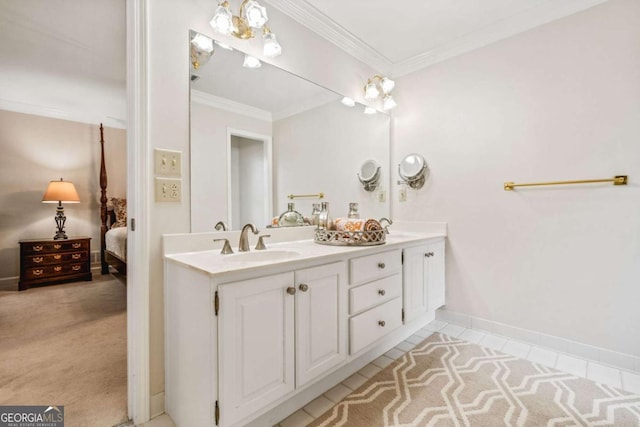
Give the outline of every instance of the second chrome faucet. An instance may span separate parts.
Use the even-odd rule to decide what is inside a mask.
[[[255,235],[259,234],[259,231],[254,224],[250,223],[243,226],[241,231],[239,245],[239,252],[245,252],[250,250],[248,238],[248,231],[251,230]]]

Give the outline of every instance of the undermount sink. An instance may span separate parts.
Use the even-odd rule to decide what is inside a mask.
[[[297,257],[301,254],[295,251],[287,250],[268,250],[264,251],[259,251],[238,253],[222,257],[224,262],[259,262],[278,261],[292,259]]]

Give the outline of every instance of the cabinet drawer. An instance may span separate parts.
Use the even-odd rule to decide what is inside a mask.
[[[378,279],[400,271],[402,265],[401,250],[394,250],[357,258],[350,260],[350,283],[353,284]]]
[[[86,260],[88,257],[88,252],[84,251],[85,252],[72,252],[48,254],[36,255],[30,255],[25,257],[25,267],[36,267],[44,265],[64,263],[67,262],[78,262]]]
[[[71,251],[80,251],[89,249],[89,239],[83,240],[58,241],[50,242],[21,242],[22,248],[25,254],[33,254],[37,255],[49,253]]]
[[[350,314],[354,314],[375,306],[400,296],[402,291],[402,277],[400,273],[381,279],[350,289]]]
[[[85,273],[89,271],[89,264],[85,262],[81,262],[79,263],[57,264],[38,267],[27,268],[25,271],[25,279],[32,280],[43,278],[49,278],[67,275]]]
[[[402,325],[402,320],[401,316],[402,305],[401,298],[398,297],[384,304],[351,318],[350,321],[350,354],[356,353]]]

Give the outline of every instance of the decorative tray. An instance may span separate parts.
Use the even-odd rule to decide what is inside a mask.
[[[366,231],[345,231],[331,230],[316,228],[314,235],[314,242],[319,244],[341,246],[366,246],[381,245],[386,243],[386,232],[384,229],[380,230]]]

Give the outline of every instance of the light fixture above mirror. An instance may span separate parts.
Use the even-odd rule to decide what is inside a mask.
[[[375,75],[367,81],[367,83],[364,88],[364,98],[370,100],[374,100],[380,97],[382,98],[382,107],[385,112],[396,107],[397,105],[391,94],[391,92],[395,86],[395,81],[379,75]]]
[[[255,37],[255,31],[262,30],[263,42],[263,56],[270,58],[276,57],[281,54],[282,49],[275,36],[266,24],[268,17],[266,8],[254,0],[243,0],[240,6],[239,15],[233,15],[230,8],[229,2],[225,0],[223,3],[219,4],[210,23],[211,27],[219,34],[230,35],[240,39],[247,40]]]

